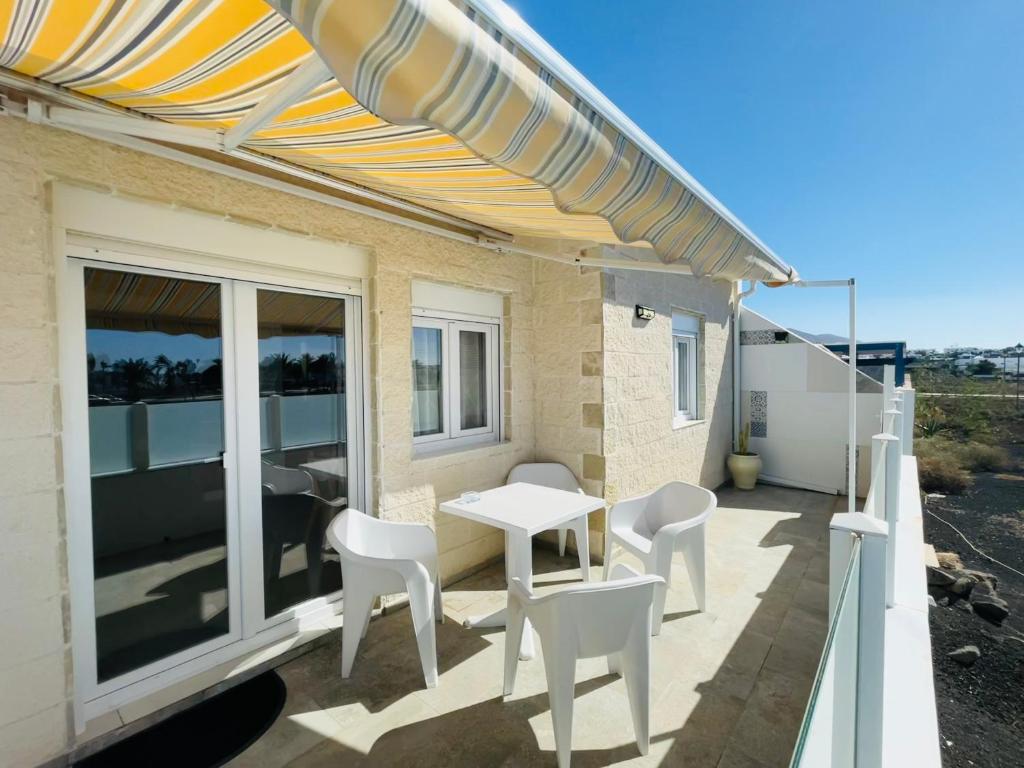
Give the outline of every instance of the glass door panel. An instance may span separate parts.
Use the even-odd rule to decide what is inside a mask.
[[[332,518],[347,507],[350,494],[346,378],[346,311],[344,298],[265,289],[256,290],[259,392],[260,470],[262,529],[264,618],[269,618],[309,599],[328,595],[342,589],[340,567],[326,540],[326,529]]]
[[[230,633],[227,540],[227,502],[223,453],[225,449],[222,320],[222,287],[220,283],[86,267],[84,272],[97,678],[100,683]]]

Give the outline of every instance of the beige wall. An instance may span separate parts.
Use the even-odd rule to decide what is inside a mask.
[[[611,502],[650,490],[669,480],[680,479],[715,488],[725,480],[725,459],[731,447],[732,402],[731,303],[731,282],[649,272],[610,270],[605,276],[604,335],[604,423],[605,497]],[[701,421],[673,429],[671,318],[673,308],[699,314],[704,318],[699,368],[702,372],[698,394]],[[635,318],[635,304],[644,304],[656,310],[655,319],[646,322]]]
[[[70,133],[0,117],[0,357],[0,507],[0,627],[0,690],[22,694],[0,696],[0,752],[6,764],[31,765],[62,752],[72,743],[69,602],[66,564],[54,281],[55,259],[51,251],[48,182],[59,179],[157,203],[195,208],[247,224],[364,245],[374,254],[374,274],[368,285],[370,414],[367,435],[373,496],[383,518],[432,522],[437,529],[443,577],[447,580],[501,554],[502,536],[492,529],[435,512],[437,503],[464,490],[500,486],[514,464],[535,459],[565,462],[581,479],[587,492],[615,499],[681,476],[713,487],[721,481],[730,432],[729,284],[660,275],[590,270],[490,251]],[[410,282],[417,277],[496,292],[503,296],[504,426],[507,440],[501,444],[418,458],[411,447]],[[671,430],[669,322],[673,305],[706,315],[704,407],[712,423]],[[633,323],[633,303],[653,304],[660,315],[643,328]],[[604,522],[594,515],[591,528],[599,530]]]
[[[62,489],[54,270],[47,183],[57,178],[163,204],[196,208],[258,227],[271,227],[370,247],[377,267],[367,295],[371,318],[369,359],[371,416],[368,439],[375,496],[383,517],[431,521],[437,500],[470,489],[502,484],[511,466],[533,456],[532,315],[533,259],[504,255],[70,133],[0,117],[0,353],[0,414],[0,623],[5,652],[0,655],[0,691],[22,690],[19,696],[0,695],[0,754],[5,764],[30,765],[64,751],[71,742],[70,635]],[[509,442],[427,459],[413,459],[410,420],[410,279],[422,277],[500,292],[505,298],[506,405]],[[501,553],[501,535],[482,527],[439,514],[437,524],[444,573],[450,576]]]
[[[580,480],[585,493],[603,497],[603,333],[603,272],[598,269],[584,269],[554,262],[537,260],[535,264],[534,315],[535,358],[533,362],[536,394],[536,460],[562,463],[569,467]],[[603,515],[593,514],[589,520],[591,530],[603,531]],[[601,552],[599,542],[595,542],[590,551]]]

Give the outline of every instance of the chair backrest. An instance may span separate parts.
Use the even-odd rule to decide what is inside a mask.
[[[311,475],[304,470],[286,467],[264,460],[261,463],[261,481],[265,495],[286,495],[312,492],[314,485]]]
[[[550,641],[575,644],[577,658],[589,658],[619,652],[625,647],[633,632],[650,633],[652,604],[656,585],[665,583],[661,577],[654,575],[641,576],[620,563],[613,572],[612,580],[574,585],[548,595],[534,596],[516,577],[511,586],[526,606],[527,613],[542,638],[542,642]]]
[[[392,554],[386,523],[366,515],[358,510],[349,508],[334,518],[327,529],[327,537],[332,547],[338,552],[340,556],[357,562],[366,559],[390,558]]]
[[[524,463],[514,467],[509,474],[507,484],[522,482],[577,493],[582,493],[579,483],[570,469],[561,463]]]
[[[696,485],[679,481],[672,481],[664,485],[649,495],[644,511],[645,522],[651,533],[655,533],[664,526],[697,518],[706,519],[716,507],[717,499],[711,491]]]

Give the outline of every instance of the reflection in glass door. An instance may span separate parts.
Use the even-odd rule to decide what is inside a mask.
[[[223,454],[225,450],[224,347],[222,340],[222,284],[215,282],[85,267],[84,278],[97,679],[100,683],[229,634],[228,509]]]
[[[341,570],[326,541],[326,529],[332,518],[347,507],[350,490],[346,386],[346,301],[339,297],[258,288],[256,295],[258,350],[261,504],[262,508],[263,612],[266,619],[309,599],[329,595],[341,589]]]

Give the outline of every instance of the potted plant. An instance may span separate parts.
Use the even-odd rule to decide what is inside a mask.
[[[757,479],[762,467],[762,462],[758,454],[749,451],[750,422],[746,422],[740,433],[738,441],[738,450],[730,454],[727,460],[727,465],[731,473],[735,487],[739,489],[748,490],[755,488]]]

